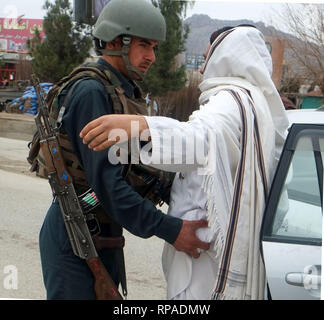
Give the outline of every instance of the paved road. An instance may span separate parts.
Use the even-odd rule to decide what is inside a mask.
[[[28,165],[25,160],[28,150],[26,141],[8,139],[0,137],[0,215],[1,219],[0,226],[0,298],[29,299],[45,299],[45,291],[43,286],[38,244],[38,235],[46,211],[51,201],[51,192],[47,181],[37,177],[28,172]],[[161,267],[161,254],[163,246],[163,241],[155,237],[148,240],[141,239],[125,232],[126,243],[125,252],[129,294],[128,299],[135,299],[144,300],[165,299],[165,283]],[[18,276],[17,289],[12,279],[16,272]]]

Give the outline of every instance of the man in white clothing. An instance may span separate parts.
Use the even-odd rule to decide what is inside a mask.
[[[211,243],[210,250],[201,253],[199,259],[194,259],[166,244],[163,253],[163,268],[167,282],[167,299],[263,299],[265,281],[264,268],[260,250],[259,235],[266,198],[286,135],[288,123],[280,97],[271,79],[272,62],[261,32],[254,27],[242,26],[229,29],[219,35],[211,45],[203,71],[203,80],[201,84],[200,108],[191,115],[188,122],[180,122],[173,119],[161,117],[145,117],[129,115],[112,115],[100,117],[87,125],[81,132],[80,137],[95,150],[101,150],[115,143],[108,134],[117,128],[122,128],[130,139],[134,131],[131,127],[133,121],[138,121],[139,136],[148,129],[151,137],[152,152],[146,154],[150,158],[152,166],[165,170],[178,172],[173,184],[168,214],[189,220],[207,219],[210,227],[197,230],[197,234],[200,239]]]

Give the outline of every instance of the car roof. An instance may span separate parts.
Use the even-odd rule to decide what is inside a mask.
[[[316,109],[302,109],[286,110],[287,114],[290,125],[294,123],[303,123],[320,124],[324,124],[324,109],[320,108]]]

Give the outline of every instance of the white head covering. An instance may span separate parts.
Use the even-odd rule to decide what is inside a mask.
[[[260,89],[267,101],[275,127],[276,133],[277,157],[279,154],[287,133],[288,121],[282,101],[271,78],[272,70],[272,61],[271,56],[266,46],[262,33],[254,27],[237,27],[224,32],[217,37],[211,46],[206,62],[203,77],[203,81],[200,86],[202,93],[200,99],[201,105],[211,95],[208,90],[218,85],[239,85],[244,87],[249,90],[252,86]]]
[[[207,57],[203,80],[215,77],[241,77],[246,79],[253,84],[257,86],[260,85],[261,81],[253,78],[258,76],[263,81],[267,68],[270,77],[272,73],[272,61],[271,56],[265,44],[262,33],[254,27],[247,27],[237,27],[224,32],[216,38],[211,47]],[[251,72],[250,66],[257,67],[258,72]]]

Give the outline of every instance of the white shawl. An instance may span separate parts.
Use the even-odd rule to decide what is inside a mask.
[[[260,253],[260,230],[265,203],[265,198],[268,192],[285,138],[288,124],[283,105],[271,78],[271,59],[261,34],[257,29],[248,27],[240,27],[227,34],[224,39],[224,33],[217,38],[211,48],[204,73],[204,80],[201,85],[200,109],[192,114],[188,122],[182,123],[172,119],[153,117],[147,117],[152,139],[152,163],[158,168],[164,169],[169,167],[162,164],[159,168],[160,157],[166,149],[170,149],[171,135],[162,136],[163,128],[175,128],[176,135],[183,138],[193,132],[199,144],[208,146],[207,160],[201,165],[187,167],[195,171],[188,175],[192,181],[186,185],[196,186],[198,181],[202,182],[203,194],[207,199],[207,217],[209,225],[205,239],[212,240],[212,247],[207,253],[203,253],[195,265],[200,265],[195,270],[205,270],[196,273],[194,278],[190,273],[194,264],[190,257],[166,245],[164,262],[167,263],[168,298],[205,297],[227,299],[262,299],[264,292],[264,269]],[[185,213],[181,218],[195,219],[194,213],[203,210],[192,210]],[[181,211],[181,203],[170,209],[173,215],[178,216],[174,209]],[[204,288],[206,282],[215,281],[214,289]],[[234,98],[233,92],[238,94],[239,105]],[[211,265],[213,269],[207,273],[206,268]],[[181,155],[173,158],[181,161]],[[187,169],[186,163],[178,162]],[[202,175],[202,179],[196,179],[198,174]],[[187,295],[186,288],[192,293]],[[242,153],[245,159],[241,163]],[[198,208],[191,203],[193,209]],[[241,114],[245,115],[242,122]],[[163,143],[159,142],[163,136]],[[180,193],[175,193],[178,198]]]
[[[218,132],[215,124],[224,130],[219,117],[216,122],[211,116],[213,112],[210,108],[218,108],[213,103],[214,95],[226,89],[230,89],[238,93],[242,102],[241,107],[245,116],[245,130],[241,127],[241,131],[245,136],[245,143],[243,147],[243,136],[239,141],[223,140],[224,134],[215,134],[217,141],[210,138],[209,143],[208,163],[211,170],[205,170],[203,187],[207,195],[208,222],[213,232],[217,236],[213,247],[216,252],[217,270],[217,278],[213,298],[220,299],[263,299],[265,285],[264,268],[260,253],[260,228],[267,195],[284,141],[288,124],[283,105],[271,78],[271,58],[266,48],[262,35],[258,30],[248,27],[242,27],[234,30],[219,42],[215,41],[212,46],[204,73],[204,80],[200,86],[202,93],[200,100],[201,105],[209,100],[208,104],[192,115],[203,120],[207,127]],[[244,148],[244,159],[242,164],[239,160],[233,177],[233,168],[229,167],[230,157],[240,158]],[[261,143],[258,147],[256,136],[255,118],[256,119]],[[226,129],[228,135],[236,135],[228,125]],[[252,100],[248,96],[241,88],[249,90]],[[263,179],[261,162],[264,163],[264,177]],[[253,103],[255,112],[253,113],[249,100]],[[237,182],[238,189],[233,189]]]

